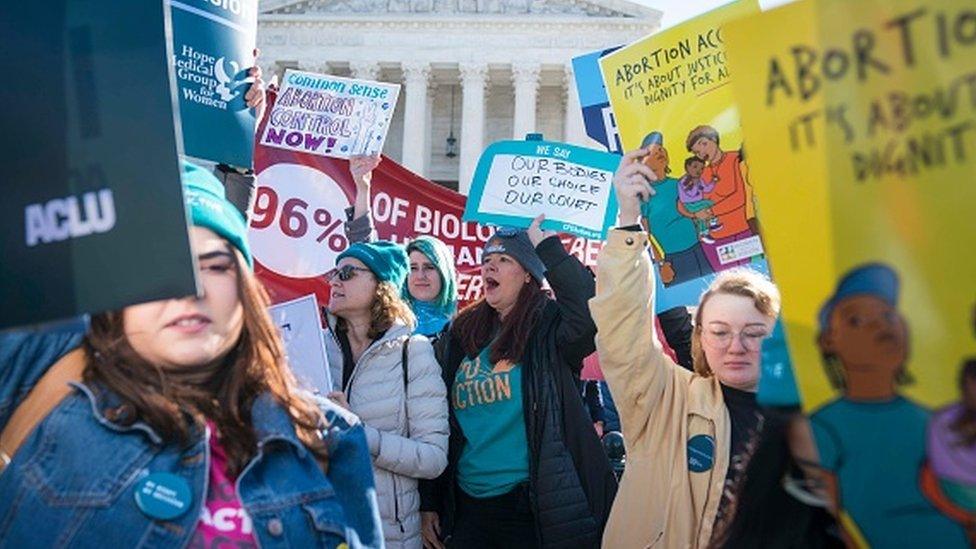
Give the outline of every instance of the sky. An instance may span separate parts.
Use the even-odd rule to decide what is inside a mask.
[[[730,0],[630,0],[635,3],[642,4],[654,8],[663,12],[662,25],[662,30],[727,3]],[[792,0],[759,0],[759,4],[764,10],[787,3]]]

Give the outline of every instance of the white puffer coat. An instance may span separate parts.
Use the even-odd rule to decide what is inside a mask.
[[[426,337],[418,335],[411,337],[409,327],[398,322],[365,350],[353,369],[349,385],[345,393],[352,410],[363,421],[372,458],[379,509],[387,548],[422,548],[418,479],[435,479],[446,467],[449,430],[446,389],[431,344]],[[333,382],[341,389],[343,382],[343,360],[340,345],[334,333],[335,318],[329,315],[330,330],[325,335]],[[405,406],[402,361],[402,346],[409,337],[408,380]]]

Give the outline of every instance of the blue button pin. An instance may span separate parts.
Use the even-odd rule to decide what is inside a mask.
[[[183,515],[192,505],[192,493],[188,482],[182,477],[169,473],[154,473],[145,477],[136,484],[134,496],[137,506],[146,515],[159,520],[170,520]]]
[[[688,440],[687,447],[687,457],[689,470],[696,473],[710,470],[713,466],[714,462],[715,443],[713,436],[702,434],[694,436]]]

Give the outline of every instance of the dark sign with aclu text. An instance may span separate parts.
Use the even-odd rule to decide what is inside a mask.
[[[175,97],[167,47],[168,15],[163,1],[116,2],[108,0],[62,1],[18,2],[6,7],[0,22],[0,35],[6,37],[0,70],[11,77],[0,89],[3,177],[0,205],[0,329],[122,307],[151,300],[194,294],[196,289],[180,180],[174,107]]]

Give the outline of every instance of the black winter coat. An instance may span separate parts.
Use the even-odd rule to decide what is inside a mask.
[[[524,413],[529,450],[529,487],[538,540],[541,546],[549,548],[570,548],[599,547],[617,487],[616,480],[581,398],[578,383],[583,358],[594,352],[596,328],[588,309],[588,300],[596,293],[593,274],[565,250],[558,238],[552,237],[539,244],[536,251],[547,268],[546,276],[556,298],[546,304],[530,336],[521,364]],[[421,482],[421,511],[434,511],[439,514],[443,535],[451,536],[455,517],[456,468],[465,441],[451,405],[448,467],[437,480]],[[438,341],[438,353],[446,386],[451,389],[458,367],[466,355],[456,337],[446,335]]]

